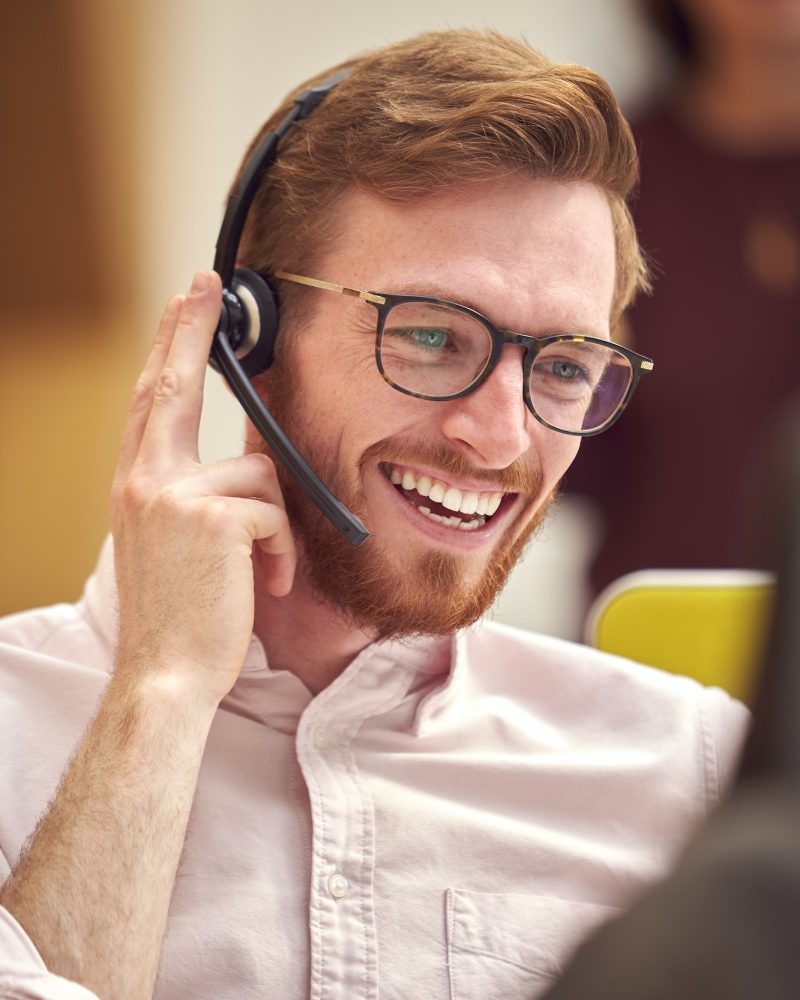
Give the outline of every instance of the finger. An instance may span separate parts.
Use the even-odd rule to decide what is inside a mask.
[[[281,491],[273,461],[261,452],[255,452],[240,457],[219,462],[212,466],[200,468],[195,474],[183,480],[178,486],[173,485],[172,490],[190,499],[214,496],[245,500],[250,516],[259,519],[251,524],[251,534],[265,561],[263,580],[269,592],[276,596],[283,596],[291,591],[297,559],[295,544],[286,512],[285,501]]]
[[[182,476],[169,484],[170,495],[177,500],[201,500],[206,497],[228,497],[244,499],[255,498],[285,510],[286,506],[272,460],[257,452],[205,466],[199,465],[191,472]],[[146,487],[149,477],[149,470],[144,467],[141,471]],[[134,486],[140,470],[135,468],[130,478]]]
[[[175,331],[179,314],[184,300],[184,296],[175,296],[168,302],[161,318],[154,342],[144,368],[138,379],[132,395],[117,463],[115,477],[126,476],[137,454],[145,426],[151,409],[154,386],[157,378],[164,366]]]
[[[142,437],[142,453],[146,458],[173,461],[178,454],[197,460],[198,437],[205,374],[211,343],[219,322],[221,303],[221,287],[217,273],[206,271],[196,274],[191,290],[181,307],[167,357],[154,385],[153,402]]]
[[[221,301],[221,283],[219,275],[211,270],[203,270],[195,273],[189,293],[180,312],[176,332],[170,345],[166,366],[174,369],[186,377],[203,378],[214,334],[219,324]]]
[[[261,581],[272,596],[284,596],[291,591],[297,560],[296,548],[286,511],[276,505],[253,499],[232,500],[232,513],[241,518],[243,523],[261,554],[262,575]]]
[[[221,461],[209,466],[199,466],[194,473],[171,486],[173,494],[190,499],[215,496],[238,498],[256,498],[275,505],[285,511],[285,502],[278,481],[274,463],[263,453],[251,453],[246,455]]]

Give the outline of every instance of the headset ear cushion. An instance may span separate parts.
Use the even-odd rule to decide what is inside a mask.
[[[235,268],[232,290],[240,301],[247,318],[247,333],[236,352],[240,363],[249,378],[270,367],[274,358],[274,346],[278,328],[278,306],[276,294],[265,278],[253,270],[242,268]]]

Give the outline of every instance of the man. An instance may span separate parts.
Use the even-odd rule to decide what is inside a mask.
[[[10,875],[0,898],[0,983],[12,995],[130,997],[530,997],[547,985],[579,940],[659,875],[719,794],[742,734],[744,711],[726,696],[564,643],[474,623],[488,607],[552,497],[584,434],[606,425],[624,404],[635,355],[608,347],[611,329],[644,274],[624,201],[636,176],[630,135],[605,84],[585,69],[553,66],[519,42],[465,30],[423,36],[351,62],[351,74],[285,142],[254,206],[242,263],[271,276],[282,303],[277,359],[256,385],[305,457],[372,532],[359,550],[339,537],[251,434],[243,457],[202,468],[196,457],[203,373],[221,305],[215,274],[199,272],[188,295],[170,302],[132,402],[112,493],[113,558],[108,547],[80,605],[20,615],[3,626],[2,682],[14,707],[3,720],[1,848]],[[373,291],[371,302],[335,291]]]

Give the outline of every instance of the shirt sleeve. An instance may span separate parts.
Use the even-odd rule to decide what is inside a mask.
[[[0,999],[5,1000],[100,1000],[95,994],[81,986],[49,972],[32,942],[20,925],[6,909],[0,906]]]
[[[710,807],[714,809],[730,787],[736,775],[751,721],[751,714],[747,707],[720,688],[710,688],[705,691],[703,710],[703,725],[706,748],[706,774],[708,801]]]

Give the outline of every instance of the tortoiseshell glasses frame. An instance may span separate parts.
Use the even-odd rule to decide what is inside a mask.
[[[467,306],[438,298],[361,290],[289,272],[276,271],[273,278],[356,298],[373,305],[377,313],[375,351],[376,366],[387,383],[397,390],[413,397],[435,401],[450,401],[471,394],[487,380],[501,358],[505,345],[523,347],[523,394],[525,404],[536,419],[554,431],[583,437],[601,433],[613,424],[627,406],[642,374],[654,370],[654,361],[622,345],[606,339],[581,335],[561,334],[538,337],[501,329],[480,313]],[[386,326],[393,311],[398,320],[398,327]],[[445,327],[441,317],[446,317],[456,329]],[[424,322],[410,318],[420,316],[425,309]],[[409,317],[401,324],[400,316]]]

